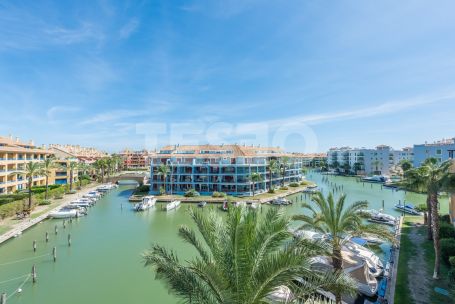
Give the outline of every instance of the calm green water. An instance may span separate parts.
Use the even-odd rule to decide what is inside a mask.
[[[33,264],[37,267],[38,281],[34,286],[29,280],[23,285],[21,294],[17,294],[8,299],[8,304],[22,303],[55,304],[105,303],[124,304],[161,303],[165,304],[176,303],[176,299],[169,294],[162,284],[154,279],[154,273],[150,270],[142,267],[140,255],[143,250],[149,247],[153,241],[175,250],[183,260],[194,255],[194,251],[188,246],[177,240],[177,229],[181,224],[192,225],[183,206],[172,212],[162,211],[159,207],[143,213],[133,213],[127,200],[132,191],[133,186],[122,186],[103,197],[86,217],[75,220],[64,229],[61,220],[48,220],[23,233],[23,235],[0,246],[0,292],[7,292],[9,296],[23,282],[24,278],[4,283],[4,281],[29,273]],[[381,208],[384,199],[386,212],[397,215],[392,206],[400,200],[421,203],[425,201],[425,196],[389,190],[376,185],[357,183],[354,178],[338,177],[328,177],[331,182],[343,186],[349,201],[368,200],[373,208]],[[330,190],[330,185],[323,183],[319,174],[310,172],[307,178],[318,183],[326,195]],[[23,261],[13,264],[7,263],[50,253],[55,245],[57,247],[58,259],[55,264],[50,255],[32,260]],[[303,211],[299,203],[285,208],[286,213],[293,214]],[[299,194],[289,198],[300,202],[306,196]],[[33,240],[37,240],[38,248],[37,252],[33,254],[32,245]],[[49,244],[44,241],[46,230],[51,234]],[[72,246],[68,248],[67,241],[68,232],[72,237]],[[55,224],[58,225],[59,233],[53,234]],[[447,201],[443,200],[443,205],[447,206]],[[272,205],[263,208],[274,208]]]

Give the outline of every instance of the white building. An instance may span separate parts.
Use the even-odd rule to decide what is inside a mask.
[[[439,163],[446,161],[450,159],[454,159],[455,145],[455,137],[450,139],[445,139],[433,143],[429,143],[414,145],[414,158],[413,163],[415,167],[419,167],[426,159],[431,158],[436,158]]]
[[[413,155],[411,148],[406,148],[402,150],[393,150],[390,146],[384,145],[378,145],[375,149],[361,148],[352,148],[348,147],[334,148],[330,149],[328,153],[328,163],[329,167],[338,171],[346,173],[351,173],[367,175],[389,175],[392,173],[394,166],[398,165],[402,159],[412,160]]]

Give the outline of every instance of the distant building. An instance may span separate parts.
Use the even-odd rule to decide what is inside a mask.
[[[54,168],[49,178],[49,184],[65,185],[71,183],[71,173],[69,167],[71,162],[75,162],[79,163],[80,161],[76,155],[70,153],[57,148],[52,148],[50,149],[55,159],[54,164]],[[73,170],[73,183],[77,182],[79,177],[78,174],[78,170]]]
[[[412,148],[406,148],[402,150],[393,150],[390,146],[384,145],[378,145],[375,149],[342,147],[340,148],[331,148],[327,154],[328,156],[327,161],[330,168],[341,172],[368,175],[389,175],[393,173],[394,167],[398,165],[401,160],[406,159],[412,160],[413,156]]]
[[[79,145],[68,145],[52,144],[48,147],[55,153],[65,155],[69,155],[69,157],[73,157],[77,158],[81,162],[92,164],[97,160],[101,158],[110,156],[106,152],[100,151],[95,148],[87,147],[82,147]],[[57,158],[62,158],[61,156]]]
[[[414,152],[414,161],[413,163],[415,167],[419,167],[426,159],[431,158],[436,158],[440,163],[446,161],[450,159],[454,159],[455,143],[455,137],[450,139],[445,139],[432,143],[418,144],[413,146]]]
[[[302,163],[301,159],[276,147],[264,147],[240,145],[188,145],[182,146],[175,145],[164,147],[151,157],[151,176],[150,181],[152,193],[159,193],[161,187],[166,186],[168,193],[171,189],[174,194],[182,194],[191,189],[195,190],[202,194],[209,195],[216,191],[238,196],[251,196],[253,184],[248,177],[255,173],[261,174],[262,180],[254,184],[255,192],[268,190],[271,181],[274,187],[280,185],[282,178],[279,172],[270,175],[267,168],[271,160],[283,161],[285,156],[288,164],[285,171],[285,183],[300,181],[302,177]],[[170,171],[165,181],[158,172],[158,168],[164,164],[170,166]]]
[[[33,141],[26,143],[20,141],[19,138],[14,139],[10,136],[8,137],[0,137],[0,194],[5,194],[14,192],[18,190],[22,190],[27,188],[27,181],[23,174],[16,173],[24,170],[27,163],[31,161],[34,162],[41,162],[52,153],[43,146],[41,147],[34,145]],[[40,175],[33,177],[33,186],[44,185],[45,183],[45,177]]]
[[[327,153],[292,153],[292,157],[300,158],[304,167],[317,167],[322,165],[326,163],[327,161]]]
[[[134,151],[127,149],[126,149],[117,154],[122,158],[123,164],[123,168],[126,169],[144,169],[149,167],[150,165],[150,153],[146,150]]]

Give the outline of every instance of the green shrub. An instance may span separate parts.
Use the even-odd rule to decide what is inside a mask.
[[[415,209],[420,212],[427,212],[427,205],[425,204],[419,204]]]
[[[281,188],[280,186],[280,190],[288,190],[290,189],[286,186],[282,186]]]
[[[38,200],[38,204],[39,206],[46,205],[50,205],[51,203],[51,201],[47,200],[40,200],[39,202]]]
[[[455,268],[455,256],[451,256],[449,259],[449,262],[451,266]]]
[[[144,192],[148,193],[150,190],[150,186],[148,185],[140,185],[142,186],[138,186],[135,190],[135,193],[146,193]]]
[[[273,189],[269,189],[268,192],[269,193],[273,194],[274,192],[275,194],[275,189],[271,188]]]
[[[300,185],[305,186],[311,184],[309,181],[303,180],[305,181],[301,181],[300,184]]]
[[[451,223],[450,216],[449,214],[445,214],[445,215],[440,216],[440,220],[441,224],[444,223],[452,224]]]
[[[164,187],[162,185],[159,189],[159,195],[164,195],[165,193],[166,192]]]
[[[185,192],[184,196],[187,197],[195,197],[200,196],[200,193],[198,192],[194,189],[192,189],[188,190],[187,192]]]
[[[439,231],[440,237],[441,239],[446,238],[455,238],[455,227],[451,224],[445,222],[441,222],[440,224]]]
[[[215,191],[212,193],[212,197],[217,198],[222,198],[227,196],[227,194],[223,192],[219,192]]]
[[[295,182],[293,182],[288,185],[291,187],[299,187],[299,183]]]
[[[449,258],[453,256],[455,256],[455,239],[451,238],[443,238],[440,240],[441,252],[441,256],[442,260],[448,264],[449,262]]]

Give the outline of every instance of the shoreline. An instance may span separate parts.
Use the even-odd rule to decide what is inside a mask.
[[[0,246],[4,243],[17,235],[22,233],[28,229],[41,222],[46,219],[51,212],[56,211],[61,208],[67,205],[72,201],[91,191],[95,190],[99,185],[99,183],[95,183],[87,186],[84,188],[73,194],[67,194],[59,203],[59,204],[36,217],[32,218],[33,212],[30,217],[26,219],[20,220],[9,228],[7,231],[0,235]]]

